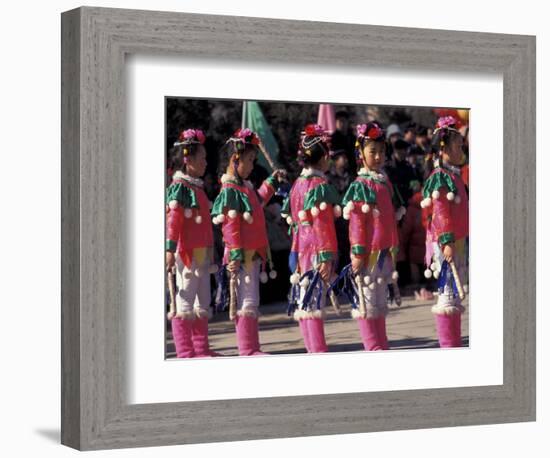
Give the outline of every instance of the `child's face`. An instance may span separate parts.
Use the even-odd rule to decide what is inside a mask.
[[[385,142],[375,142],[371,141],[366,144],[363,150],[363,155],[366,167],[371,170],[379,171],[384,164],[385,148]]]
[[[254,163],[256,158],[256,149],[247,147],[245,150],[245,152],[240,154],[239,163],[238,161],[237,171],[239,175],[242,179],[247,179],[250,175],[254,167]]]
[[[461,165],[463,161],[463,139],[461,135],[452,135],[452,136],[448,144],[443,148],[442,153],[442,157],[444,161],[449,163],[453,165]]]
[[[206,156],[206,151],[203,145],[197,145],[197,149],[194,154],[187,158],[186,172],[191,176],[196,177],[202,177],[205,173],[207,165]]]

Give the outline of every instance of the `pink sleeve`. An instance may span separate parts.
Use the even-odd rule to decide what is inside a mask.
[[[362,212],[361,207],[364,202],[355,202],[354,209],[350,212],[349,229],[349,237],[351,253],[358,257],[364,257],[368,255],[368,251],[367,244],[369,239],[368,235],[372,230],[372,211],[370,211],[366,214]]]
[[[179,205],[172,209],[168,208],[166,219],[166,250],[169,251],[175,252],[177,247],[181,232],[183,229],[183,211]]]
[[[337,241],[334,220],[333,206],[328,203],[326,210],[320,211],[317,216],[312,218],[312,224],[315,237],[318,258],[320,263],[322,262],[336,259],[337,247]]]
[[[226,215],[222,227],[223,240],[226,248],[230,252],[229,261],[237,260],[244,261],[244,253],[241,241],[241,229],[242,217],[238,213],[234,219]]]
[[[265,205],[271,198],[275,192],[275,183],[273,177],[268,177],[262,184],[258,190],[258,193],[262,201],[262,204]]]
[[[439,244],[446,244],[450,242],[454,242],[454,237],[451,213],[451,202],[446,198],[448,190],[443,187],[440,191],[438,198],[432,198],[433,206],[432,219],[431,223]]]

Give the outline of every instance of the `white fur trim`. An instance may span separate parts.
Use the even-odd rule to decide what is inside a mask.
[[[252,224],[253,222],[253,218],[250,212],[247,211],[243,213],[243,218],[247,223]]]
[[[451,315],[464,312],[465,308],[461,305],[457,306],[449,305],[440,305],[436,304],[432,306],[431,310],[433,314],[440,315]]]
[[[333,208],[334,215],[337,219],[338,218],[342,215],[342,210],[340,205],[335,205]]]
[[[292,225],[293,223],[292,217],[291,216],[287,216],[286,221],[288,225]]]
[[[299,284],[300,284],[301,287],[306,288],[309,286],[309,282],[310,282],[308,278],[306,276],[305,278],[301,280]]]
[[[294,311],[293,318],[295,321],[298,321],[305,318],[307,312],[304,312],[306,311],[299,309],[297,309]]]
[[[391,276],[392,280],[398,280],[399,276],[399,273],[397,271],[393,271]]]
[[[169,202],[168,205],[170,209],[174,209],[178,207],[178,205],[179,205],[177,200],[173,200]]]
[[[299,283],[300,279],[300,275],[296,272],[290,276],[290,283],[293,285],[295,285]]]
[[[433,272],[429,269],[426,269],[424,272],[424,274],[425,278],[429,279],[430,278],[433,276]]]
[[[369,212],[370,208],[368,204],[366,203],[361,206],[361,211],[366,214],[367,213]]]
[[[201,224],[202,222],[202,217],[201,215],[197,215],[195,218],[195,223],[197,224]]]
[[[448,192],[446,196],[446,197],[449,201],[453,201],[455,197],[455,194],[452,192]]]
[[[272,269],[273,270],[270,270],[269,274],[269,278],[272,279],[276,279],[277,277],[277,271]]]
[[[191,218],[193,214],[193,213],[192,209],[188,208],[187,207],[184,211],[184,214],[185,218]]]
[[[304,220],[306,217],[307,216],[305,211],[304,210],[300,210],[298,214],[298,216],[300,220]]]
[[[195,314],[197,318],[206,318],[210,319],[212,317],[212,313],[210,307],[209,309],[205,309],[198,307],[196,308],[194,308]]]
[[[258,318],[259,314],[258,310],[255,308],[245,308],[237,311],[237,316],[241,317],[246,316],[254,318]]]
[[[458,195],[456,195],[454,199],[454,201],[456,204],[460,204],[461,200],[460,196]]]
[[[317,217],[318,216],[320,211],[319,210],[316,206],[313,206],[310,211],[310,212],[313,217]]]
[[[232,219],[236,218],[237,216],[237,211],[234,209],[230,209],[228,212],[228,217]]]
[[[328,206],[326,202],[321,202],[320,206],[319,207],[321,211],[322,211],[326,210],[327,206]]]
[[[380,214],[380,211],[376,208],[374,208],[373,212],[373,216],[376,218],[378,218]]]
[[[193,320],[195,319],[195,314],[193,310],[189,311],[179,311],[177,312],[175,317],[176,319]]]
[[[268,279],[268,276],[266,272],[264,271],[262,271],[259,276],[261,284],[262,283],[267,283]]]
[[[440,197],[440,193],[437,189],[432,192],[431,197],[434,199],[438,199]]]

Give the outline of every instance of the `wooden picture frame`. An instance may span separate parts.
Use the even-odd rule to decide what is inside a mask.
[[[526,421],[535,421],[535,37],[527,36],[222,16],[85,7],[62,13],[62,444],[82,450],[289,437]],[[123,203],[125,191],[125,54],[150,53],[277,62],[362,65],[502,73],[504,92],[504,306],[503,385],[214,401],[132,405],[125,403],[125,303],[124,272],[126,216]],[[325,46],[315,46],[321,36]]]

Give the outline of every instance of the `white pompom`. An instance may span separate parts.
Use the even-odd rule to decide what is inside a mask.
[[[264,271],[263,270],[260,274],[260,282],[263,283],[267,283],[268,279],[268,276],[266,272]]]
[[[272,269],[273,270],[270,270],[269,274],[269,278],[272,279],[276,279],[277,277],[277,271]]]
[[[440,273],[441,272],[437,270],[433,272],[433,275],[435,279],[438,279]]]
[[[325,202],[321,202],[320,206],[319,207],[321,211],[327,210],[326,209],[327,207],[327,203]]]
[[[195,223],[197,224],[201,224],[202,222],[202,217],[201,215],[197,215],[195,218]]]
[[[178,201],[177,200],[173,200],[169,202],[168,205],[170,209],[174,209],[177,208],[178,204]]]
[[[218,271],[219,270],[217,265],[215,264],[211,264],[208,269],[209,274],[216,274]]]
[[[229,218],[233,219],[237,217],[237,211],[234,209],[232,209],[228,211],[228,214]]]
[[[376,280],[379,285],[381,285],[382,284],[384,280],[383,277],[378,277],[377,280]]]
[[[286,222],[288,225],[292,225],[293,221],[291,216],[287,216],[286,218]]]
[[[343,217],[345,220],[349,220],[350,218],[350,211],[346,208],[345,207],[343,213]]]
[[[469,287],[469,285],[468,284],[464,284],[463,287],[464,292],[467,293],[468,293]]]
[[[461,202],[461,199],[459,195],[456,195],[455,199],[454,197],[454,201],[457,205],[458,204]]]
[[[298,214],[298,216],[300,220],[304,220],[306,217],[307,216],[305,211],[304,210],[300,210]]]
[[[391,276],[392,280],[398,280],[399,276],[398,272],[397,271],[393,271]]]
[[[432,203],[432,201],[430,197],[427,197],[421,201],[421,206],[422,208],[426,208],[430,206]]]
[[[368,287],[370,290],[374,290],[376,286],[376,284],[374,282],[370,284],[369,283]]]
[[[364,204],[363,204],[361,208],[362,212],[366,214],[367,213],[369,212],[370,208],[368,204],[366,203]]]
[[[249,276],[248,274],[244,276],[244,281],[246,284],[250,284],[251,280],[250,274]]]
[[[434,190],[432,193],[432,198],[434,199],[438,199],[440,196],[440,192],[438,190]]]
[[[218,225],[219,223],[217,216],[215,216],[212,218],[212,222],[214,225]]]
[[[300,286],[304,288],[307,288],[309,284],[309,279],[306,277],[300,281]]]
[[[300,275],[296,272],[290,276],[290,283],[293,285],[295,285],[299,283],[300,279]]]
[[[453,201],[455,197],[455,194],[452,192],[448,192],[446,196],[446,197],[449,201]]]
[[[185,218],[191,218],[193,214],[193,213],[192,209],[188,208],[187,207],[184,211],[184,214]]]
[[[287,213],[281,213],[281,217],[285,219],[289,216]]]
[[[436,263],[435,262],[430,265],[430,269],[433,271],[435,271],[437,267]]]
[[[197,267],[194,271],[194,275],[197,277],[201,277],[202,275],[202,273],[200,269],[198,268]]]
[[[371,279],[369,275],[366,275],[363,280],[365,284],[365,285],[369,285],[371,283]]]
[[[335,205],[333,208],[334,215],[337,219],[338,218],[342,215],[342,210],[340,206],[341,205]]]
[[[225,220],[225,215],[223,214],[219,214],[217,218],[218,218],[218,224],[223,223]]]
[[[380,212],[376,207],[373,211],[373,216],[376,218],[378,218],[380,214]]]
[[[319,214],[319,209],[315,206],[313,206],[310,211],[312,216],[315,217],[317,217]]]
[[[247,223],[252,224],[253,220],[253,218],[250,212],[246,211],[243,215],[243,218]]]
[[[352,211],[354,208],[354,202],[352,201],[347,201],[349,202],[345,205],[344,212],[347,208],[348,211]]]
[[[428,279],[432,277],[433,273],[432,270],[428,269],[427,268],[424,272],[424,276]]]

